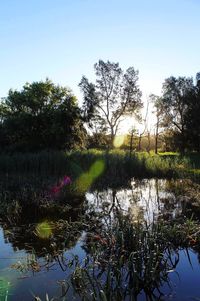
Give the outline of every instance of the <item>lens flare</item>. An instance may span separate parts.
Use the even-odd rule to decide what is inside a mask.
[[[36,230],[35,232],[38,237],[44,239],[48,239],[52,234],[52,228],[49,222],[45,221],[40,223],[36,226]]]
[[[125,135],[118,135],[120,136],[115,136],[113,143],[113,146],[116,148],[118,148],[122,146],[125,140]]]
[[[58,196],[63,187],[71,184],[72,182],[71,178],[68,176],[64,176],[63,179],[60,180],[58,185],[52,187],[50,191],[51,193],[51,195],[56,196]]]
[[[97,160],[91,167],[89,171],[89,173],[93,179],[95,179],[100,176],[103,172],[105,167],[105,164],[103,160]]]
[[[76,191],[79,193],[85,193],[90,187],[92,183],[92,179],[89,173],[83,173],[76,181]]]
[[[97,160],[90,168],[88,172],[82,174],[76,181],[76,191],[79,193],[84,193],[90,188],[92,184],[103,172],[105,168],[105,164],[103,160]]]

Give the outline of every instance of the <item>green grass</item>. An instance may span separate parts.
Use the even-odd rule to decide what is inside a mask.
[[[104,181],[123,182],[132,177],[144,178],[155,177],[161,178],[184,177],[200,178],[200,154],[187,154],[183,156],[177,153],[161,153],[157,155],[148,152],[134,153],[130,156],[128,152],[121,150],[113,150],[109,152],[92,149],[91,150],[66,152],[51,152],[45,151],[38,153],[14,154],[10,155],[2,154],[0,156],[0,172],[3,176],[17,174],[35,174],[44,176],[61,175],[68,174],[74,179],[78,178],[81,174],[88,172],[91,167],[96,161],[101,160],[105,166],[103,175],[101,177]]]

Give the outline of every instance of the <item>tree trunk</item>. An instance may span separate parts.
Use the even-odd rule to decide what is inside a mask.
[[[113,147],[114,140],[115,136],[113,128],[111,128],[111,135],[110,140],[110,144],[109,148],[112,149]]]
[[[155,140],[155,154],[159,153],[158,152],[158,126],[159,128],[158,123],[157,121],[156,127]]]
[[[148,131],[147,138],[148,136],[148,142],[147,151],[149,154],[150,150],[150,133]]]
[[[130,146],[130,153],[129,151],[130,156],[131,156],[133,149],[133,133],[134,133],[132,129],[131,133]]]
[[[185,132],[183,127],[182,126],[181,137],[181,141],[180,150],[181,154],[183,154],[184,156],[185,152],[185,147],[186,149],[185,140]]]
[[[139,137],[138,146],[138,151],[141,151],[141,143],[142,135],[140,133]]]

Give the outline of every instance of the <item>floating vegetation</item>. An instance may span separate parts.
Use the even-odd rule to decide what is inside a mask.
[[[191,249],[198,254],[200,250],[200,224],[195,213],[194,209],[188,208],[189,199],[185,203],[184,195],[197,200],[199,185],[193,183],[186,188],[187,180],[173,181],[169,182],[156,180],[133,180],[123,189],[109,188],[102,191],[94,190],[93,183],[90,191],[81,198],[69,200],[63,196],[72,192],[74,183],[65,176],[54,179],[47,185],[43,185],[44,191],[38,185],[36,190],[29,184],[19,187],[18,191],[4,190],[1,201],[2,206],[1,223],[5,241],[10,243],[16,252],[23,252],[23,256],[11,262],[10,267],[18,273],[20,281],[36,281],[30,277],[37,275],[45,279],[55,274],[54,283],[48,287],[45,281],[38,290],[33,290],[33,299],[38,300],[60,300],[74,300],[126,300],[137,300],[141,298],[149,300],[163,300],[167,287],[170,294],[172,288],[170,275],[175,273],[180,262],[180,250],[184,250],[190,264]],[[90,168],[87,174],[91,174],[91,179],[97,179],[105,171],[104,163],[98,162]],[[53,197],[46,193],[54,185],[61,187],[59,196]],[[55,296],[56,287],[61,288],[61,294]]]
[[[77,300],[136,300],[142,293],[149,300],[159,300],[163,295],[162,288],[164,284],[167,284],[170,291],[171,285],[169,275],[176,270],[179,260],[179,250],[180,246],[184,247],[188,255],[188,247],[191,247],[191,239],[196,239],[196,245],[200,246],[200,228],[195,221],[190,220],[180,226],[179,224],[157,223],[149,225],[131,223],[131,220],[127,220],[127,216],[118,216],[112,228],[112,235],[109,240],[108,233],[105,229],[106,225],[103,226],[104,230],[101,235],[91,234],[86,237],[84,247],[87,252],[87,256],[81,260],[76,256],[72,256],[72,259],[66,258],[62,256],[55,257],[64,271],[71,270],[70,275],[62,283],[66,298],[72,296]],[[177,242],[175,237],[179,237]],[[33,271],[36,268],[34,264]]]

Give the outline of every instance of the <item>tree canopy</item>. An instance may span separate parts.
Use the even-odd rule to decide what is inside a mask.
[[[81,112],[78,106],[76,97],[71,92],[68,88],[56,85],[46,78],[46,81],[34,82],[30,84],[28,83],[24,85],[21,91],[10,90],[7,97],[3,99],[0,106],[1,124],[0,132],[1,140],[1,148],[18,151],[35,151],[43,149],[70,149],[79,146],[83,146],[85,133],[81,116]]]
[[[180,77],[176,78],[172,76],[172,77],[166,79],[163,85],[163,91],[162,95],[159,99],[159,105],[161,109],[162,125],[166,128],[168,133],[170,133],[172,143],[174,148],[183,152],[188,149],[191,150],[200,150],[200,116],[200,97],[199,86],[195,85],[192,78]]]
[[[99,124],[101,129],[108,131],[112,141],[118,130],[123,117],[127,115],[136,114],[142,106],[141,97],[141,92],[138,86],[138,72],[133,67],[129,67],[125,72],[120,68],[118,63],[114,63],[109,61],[105,62],[103,60],[99,60],[94,66],[96,81],[95,83],[90,82],[85,76],[83,76],[79,85],[83,93],[84,97],[83,108],[85,119],[92,128],[95,124]]]

